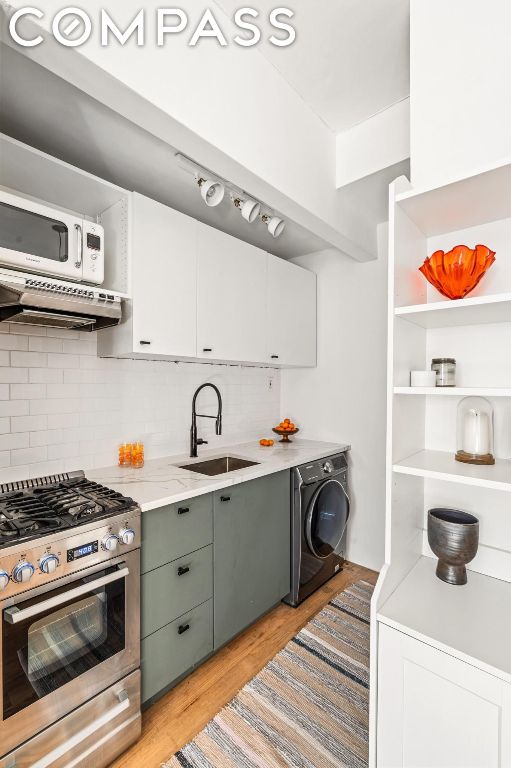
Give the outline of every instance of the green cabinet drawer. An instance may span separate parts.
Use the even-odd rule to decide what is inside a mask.
[[[141,583],[142,638],[146,637],[196,606],[210,599],[213,595],[213,546],[209,546],[194,552],[142,575]]]
[[[144,703],[166,688],[210,653],[213,648],[213,601],[209,600],[144,639],[141,644],[142,700]]]
[[[143,513],[142,520],[141,572],[145,573],[189,553],[211,544],[213,540],[213,494],[206,494],[198,497]]]

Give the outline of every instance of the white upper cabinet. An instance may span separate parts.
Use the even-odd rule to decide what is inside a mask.
[[[316,275],[294,264],[268,254],[268,301],[267,324],[267,361],[277,365],[303,367],[312,367],[316,365]]]
[[[266,360],[266,330],[265,326],[267,271],[267,254],[262,250],[199,222],[198,227],[197,341],[197,357],[206,359],[261,363]]]
[[[198,222],[170,208],[138,194],[133,194],[132,236],[133,262],[133,350],[159,355],[196,356],[196,291],[197,269],[197,232]]]
[[[99,331],[99,353],[104,356],[206,360],[286,367],[315,366],[316,360],[316,274],[268,254],[264,251],[137,193],[132,193],[129,218],[129,261],[131,273],[132,297],[123,307],[123,321],[119,326]]]

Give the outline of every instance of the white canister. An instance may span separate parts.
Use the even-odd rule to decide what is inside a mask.
[[[436,371],[420,370],[414,370],[410,372],[410,382],[412,387],[435,387],[436,383]]]

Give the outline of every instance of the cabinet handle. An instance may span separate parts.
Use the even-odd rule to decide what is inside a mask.
[[[151,341],[146,340],[142,340],[138,343],[140,343],[140,345],[150,345],[151,343]]]
[[[220,499],[220,501],[225,503],[226,502],[230,502],[231,500],[231,496],[221,496]]]
[[[179,509],[178,507],[177,513],[178,515],[182,515],[187,513],[191,510],[190,509],[189,507],[180,507]]]
[[[180,635],[184,633],[190,629],[190,624],[183,624],[185,625],[180,625],[178,629],[178,634]]]
[[[279,355],[277,355],[273,354],[272,356],[271,354],[271,359],[279,359]]]
[[[186,566],[187,567],[183,567],[179,566],[177,573],[179,577],[180,576],[184,575],[190,571],[190,567]]]
[[[203,348],[203,352],[211,352],[213,351],[212,348]]]

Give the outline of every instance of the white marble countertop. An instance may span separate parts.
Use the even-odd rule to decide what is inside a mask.
[[[326,457],[349,449],[350,445],[295,439],[288,444],[278,442],[272,447],[262,447],[256,441],[213,449],[201,450],[198,459],[191,459],[185,454],[149,460],[142,469],[124,468],[115,466],[87,471],[87,477],[134,499],[144,511],[184,500]],[[180,468],[179,464],[189,464],[222,456],[230,456],[258,462],[253,466],[212,477]]]

